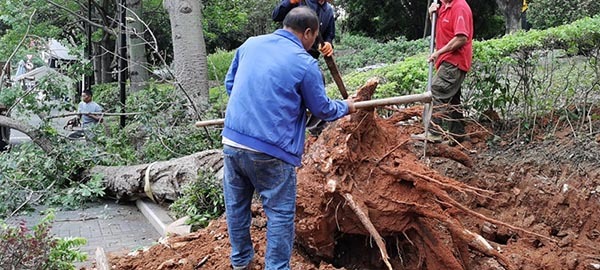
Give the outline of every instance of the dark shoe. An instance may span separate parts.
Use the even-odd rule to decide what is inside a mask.
[[[436,135],[429,133],[420,133],[422,134],[417,134],[411,135],[411,138],[417,140],[426,141],[434,143],[437,143],[442,142],[442,138],[440,135]]]

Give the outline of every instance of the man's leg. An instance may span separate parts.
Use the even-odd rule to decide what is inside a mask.
[[[463,120],[464,117],[462,112],[461,103],[461,91],[459,87],[459,91],[455,95],[450,101],[450,107],[449,132],[454,136],[456,140],[461,141],[463,140],[463,136],[465,132]]]
[[[246,164],[248,164],[248,151],[241,149],[225,145],[223,148],[224,160],[224,175],[223,186],[228,230],[230,243],[232,248],[230,257],[233,268],[246,267],[252,260],[254,253],[250,232],[251,218],[251,202],[254,189],[249,179],[245,176],[246,172]]]
[[[462,123],[462,114],[460,111],[460,105],[461,85],[465,78],[466,72],[460,70],[458,67],[444,61],[440,66],[432,82],[433,109],[432,122],[446,130],[452,132],[459,131],[459,127]],[[432,128],[432,134],[440,135],[443,131]],[[452,126],[455,121],[457,126],[454,131],[451,126]],[[452,119],[452,122],[444,121],[446,119]]]
[[[276,158],[264,154],[261,156],[256,156],[255,165],[257,169],[256,174],[256,178],[252,179],[257,191],[260,195],[263,203],[263,207],[267,217],[267,248],[265,262],[265,270],[289,270],[294,238],[294,222],[296,199],[296,174],[294,166]]]

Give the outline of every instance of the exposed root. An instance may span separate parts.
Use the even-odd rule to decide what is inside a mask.
[[[383,260],[387,267],[391,270],[392,267],[389,261],[389,256],[387,253],[386,247],[382,237],[377,231],[365,212],[361,208],[353,199],[351,194],[345,193],[344,197],[350,207],[356,214],[359,219],[365,228],[375,240],[376,243],[380,251]]]

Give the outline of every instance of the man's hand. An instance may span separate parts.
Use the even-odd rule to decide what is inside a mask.
[[[319,50],[323,55],[327,57],[331,57],[333,54],[333,48],[330,42],[325,42],[321,45],[320,43],[319,48]]]
[[[356,93],[355,93],[351,95],[345,100],[348,105],[349,108],[348,113],[349,114],[356,112],[357,110],[355,106],[355,103],[360,101],[360,99],[357,95]]]
[[[356,112],[356,110],[354,102],[356,102],[351,98],[349,98],[344,101],[347,103],[348,107],[348,113],[346,114],[350,114]]]
[[[433,13],[435,13],[439,7],[441,5],[434,3],[432,3],[429,8],[429,16],[431,17]],[[293,0],[289,0],[291,1]]]
[[[290,4],[295,5],[299,4],[300,2],[300,0],[289,0]]]
[[[435,62],[438,57],[439,57],[439,52],[441,51],[437,51],[433,53],[428,57],[428,62]]]

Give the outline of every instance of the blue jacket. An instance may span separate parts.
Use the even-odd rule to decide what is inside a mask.
[[[225,79],[226,92],[230,95],[226,113],[223,136],[235,142],[280,159],[296,166],[300,166],[305,140],[306,108],[317,117],[327,121],[333,121],[347,114],[348,110],[347,103],[341,100],[333,101],[327,97],[321,73],[317,61],[308,54],[297,37],[287,30],[279,29],[274,33],[250,38],[238,48]]]
[[[319,18],[320,26],[320,33],[323,41],[328,42],[332,44],[335,37],[335,20],[333,7],[327,2],[322,5],[318,4],[318,0],[309,0],[301,1],[301,4],[295,5],[290,4],[289,0],[282,0],[280,4],[273,10],[272,16],[273,20],[277,22],[282,22],[289,11],[293,8],[304,4],[303,2],[313,10],[316,12]]]

